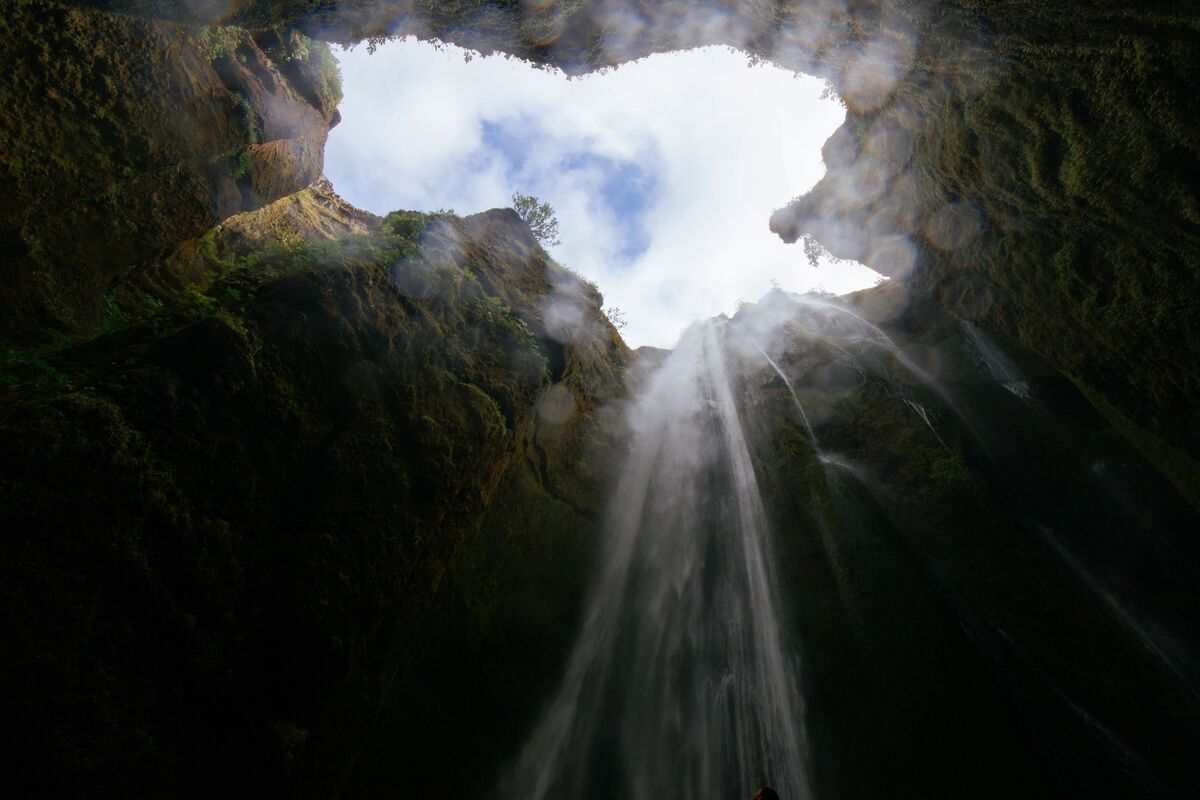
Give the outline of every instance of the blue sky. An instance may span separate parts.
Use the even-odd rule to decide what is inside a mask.
[[[616,159],[583,147],[564,150],[550,174],[541,174],[529,166],[531,153],[548,135],[535,117],[523,116],[515,119],[482,119],[482,150],[476,154],[497,158],[506,177],[521,191],[524,183],[536,183],[543,191],[561,175],[571,179],[581,174],[594,186],[596,193],[593,202],[602,205],[621,225],[615,232],[623,239],[618,246],[616,267],[632,264],[649,246],[651,233],[645,226],[645,215],[657,197],[657,167],[648,157],[641,160]]]
[[[784,245],[766,227],[771,211],[810,188],[824,172],[819,148],[842,120],[844,111],[836,101],[821,98],[821,82],[764,65],[750,67],[744,55],[718,48],[654,56],[606,73],[573,79],[511,59],[466,57],[463,51],[409,40],[386,43],[371,55],[363,48],[338,53],[344,77],[343,122],[332,131],[326,152],[326,173],[346,200],[371,211],[453,209],[462,215],[509,204],[513,191],[536,195],[555,206],[562,244],[550,250],[557,260],[597,283],[610,306],[622,308],[628,322],[624,337],[633,345],[671,346],[691,320],[734,311],[738,300],[756,300],[776,282],[785,290],[846,292],[874,284],[878,276],[859,264],[809,266],[799,245]]]

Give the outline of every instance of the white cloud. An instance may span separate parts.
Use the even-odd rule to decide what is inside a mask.
[[[513,190],[533,193],[555,206],[563,244],[552,251],[558,260],[597,282],[609,303],[627,312],[626,340],[635,345],[670,346],[692,320],[732,312],[738,299],[755,300],[775,281],[786,290],[850,291],[874,284],[877,274],[857,264],[810,268],[799,245],[786,245],[767,229],[769,213],[812,186],[824,172],[819,150],[845,114],[837,102],[820,99],[822,83],[768,66],[747,67],[746,56],[715,48],[655,56],[605,74],[573,79],[514,60],[476,57],[466,64],[461,50],[409,41],[388,43],[369,56],[363,48],[339,54],[345,85],[341,125],[332,132],[326,154],[326,172],[346,199],[371,211],[453,209],[464,214],[509,204]],[[639,172],[655,187],[636,220],[610,204],[603,188],[622,193],[615,177]],[[631,261],[624,254],[638,239],[639,226],[649,236],[644,251]]]

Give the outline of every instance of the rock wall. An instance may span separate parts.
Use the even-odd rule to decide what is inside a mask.
[[[214,12],[255,29],[283,23],[338,42],[410,34],[549,63],[576,74],[654,53],[709,44],[728,44],[777,63],[826,78],[847,104],[847,122],[825,148],[829,173],[815,191],[774,215],[771,226],[789,242],[806,233],[836,255],[862,261],[990,330],[1019,340],[1070,376],[1195,505],[1200,505],[1200,390],[1192,363],[1199,346],[1190,322],[1200,305],[1200,201],[1195,190],[1200,178],[1200,106],[1191,80],[1200,68],[1200,12],[1187,2],[1110,3],[978,0],[878,0],[651,2],[632,0],[535,3],[403,0],[358,0],[314,5],[301,0],[265,7],[240,3],[217,7],[108,0],[101,5],[182,19],[211,19]]]
[[[378,718],[400,713],[398,736],[416,737],[409,708],[418,703],[490,704],[500,682],[514,704],[542,688],[573,621],[610,448],[603,406],[619,392],[626,348],[601,313],[599,293],[550,261],[513,211],[499,211],[462,219],[397,213],[381,219],[352,210],[319,184],[257,211],[233,217],[175,254],[190,276],[141,318],[83,344],[25,358],[7,369],[0,420],[0,523],[3,551],[4,725],[25,789],[73,795],[206,795],[234,786],[251,793],[331,796],[348,780]],[[495,746],[515,725],[503,703],[459,738],[459,762],[494,769]],[[502,663],[481,666],[450,696],[438,681],[445,643],[461,641],[458,657],[525,642]],[[438,591],[452,563],[453,590]],[[125,301],[144,288],[123,286]]]
[[[831,797],[1191,796],[1200,778],[1194,757],[1200,737],[1180,709],[1192,707],[1200,673],[1194,630],[1200,617],[1196,578],[1200,549],[1194,537],[1200,518],[1087,401],[1077,388],[1044,361],[945,314],[934,303],[913,304],[890,284],[840,300],[773,294],[742,308],[728,326],[731,348],[748,336],[774,358],[779,374],[750,345],[740,369],[742,412],[776,540],[780,584],[788,597],[802,679],[814,794]]]
[[[76,8],[40,0],[10,3],[0,25],[5,44],[0,62],[6,78],[0,99],[0,164],[6,189],[0,204],[0,339],[25,343],[96,333],[116,309],[109,293],[116,282],[144,268],[223,219],[302,189],[321,175],[326,131],[337,119],[331,96],[305,68],[314,58],[286,60],[275,33],[256,39],[232,27],[221,34],[148,19]]]
[[[829,172],[812,193],[773,215],[772,228],[790,242],[807,232],[837,256],[860,260],[906,284],[915,298],[935,298],[951,313],[1021,342],[1069,376],[1195,504],[1200,504],[1200,384],[1191,365],[1200,344],[1191,321],[1200,305],[1200,196],[1200,140],[1195,132],[1200,110],[1190,77],[1200,73],[1200,15],[1169,4],[1133,8],[1114,4],[1067,11],[1017,3],[981,5],[979,18],[957,36],[942,42],[936,24],[916,35],[912,69],[880,101],[863,105],[839,82],[848,106],[847,122],[824,148]]]

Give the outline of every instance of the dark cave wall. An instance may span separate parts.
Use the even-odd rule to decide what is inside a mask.
[[[112,332],[8,367],[0,398],[0,582],[5,758],[18,791],[84,796],[205,796],[237,786],[240,792],[326,797],[338,794],[362,757],[368,774],[378,767],[367,740],[381,718],[392,740],[429,743],[412,709],[438,709],[452,699],[470,709],[493,705],[456,737],[459,761],[483,776],[520,730],[519,716],[550,677],[574,621],[611,448],[605,404],[618,398],[626,349],[599,309],[599,293],[549,260],[514,212],[501,210],[463,219],[397,213],[383,220],[354,211],[320,185],[224,223],[184,252],[192,277],[155,311]],[[473,679],[444,694],[447,657]],[[551,376],[543,340],[560,342],[561,372]],[[574,308],[576,324],[569,332],[557,327],[550,309]]]
[[[848,296],[845,306],[882,327],[916,364],[926,364],[938,377],[936,388],[870,338],[858,338],[852,326],[815,327],[813,312],[778,292],[744,305],[732,322],[791,318],[760,343],[788,377],[796,399],[772,368],[751,358],[741,367],[741,410],[774,536],[775,562],[799,656],[814,793],[832,797],[1192,796],[1200,776],[1194,757],[1200,738],[1182,710],[1191,707],[1197,651],[1191,632],[1200,616],[1196,572],[1200,518],[1061,374],[1045,361],[1010,343],[982,339],[978,327],[965,326],[931,302],[914,303],[893,283]],[[1003,383],[980,347],[987,340],[986,351],[1010,360]]]
[[[2,591],[4,758],[18,791],[86,796],[203,795],[230,790],[331,797],[352,780],[360,792],[392,782],[391,748],[370,738],[408,742],[414,763],[447,763],[426,738],[445,702],[459,703],[475,722],[455,749],[465,791],[474,791],[518,738],[572,631],[612,447],[607,405],[620,396],[626,349],[603,315],[597,290],[550,261],[512,211],[461,219],[400,213],[383,220],[348,206],[320,176],[325,136],[337,119],[337,70],[294,30],[199,29],[147,17],[33,0],[13,4],[5,18],[7,84],[0,136],[9,189],[0,202],[4,281],[0,296],[0,563]],[[465,668],[471,679],[446,692],[446,680]]]

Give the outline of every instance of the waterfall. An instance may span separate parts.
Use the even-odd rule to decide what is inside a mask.
[[[852,310],[842,305],[808,296],[798,296],[795,301],[807,307],[835,312],[855,322],[857,326],[867,333],[866,338],[887,350],[908,372],[942,396],[942,390],[933,377],[912,361],[888,335],[880,328]]]
[[[955,413],[977,439],[982,439],[950,395],[936,378],[914,362],[904,352],[889,335],[880,328],[852,310],[836,303],[808,296],[798,296],[795,301],[800,305],[815,309],[835,312],[845,318],[850,320],[865,333],[868,340],[885,349],[907,372],[930,390]],[[906,404],[925,423],[944,446],[941,436],[933,425],[926,410],[920,404],[907,400]],[[832,330],[825,335],[833,334]]]
[[[908,398],[903,398],[903,402],[918,415],[927,427],[937,439],[944,449],[949,449],[934,425],[930,417],[929,411],[924,406],[917,402]]]
[[[749,797],[758,786],[771,785],[787,800],[808,797],[802,705],[797,688],[797,663],[785,648],[769,556],[766,518],[727,368],[719,321],[693,326],[649,382],[628,413],[634,440],[608,514],[601,573],[589,599],[583,629],[570,658],[562,684],[501,788],[505,796],[533,800],[548,797],[700,800]]]
[[[1172,652],[1169,639],[1164,640],[1152,627],[1145,624],[1110,590],[1088,570],[1078,557],[1071,552],[1052,529],[1044,525],[1037,525],[1044,540],[1070,569],[1086,590],[1098,598],[1117,623],[1130,634],[1144,649],[1153,658],[1163,667],[1180,688],[1187,692],[1193,701],[1200,701],[1200,691],[1183,660]]]
[[[964,320],[961,325],[980,365],[995,381],[1012,394],[1021,400],[1031,404],[1036,402],[1029,382],[1022,377],[1018,368],[986,334],[977,326]]]
[[[810,796],[810,783],[850,796],[874,795],[889,764],[921,765],[897,779],[897,796],[973,795],[1003,786],[1013,797],[1037,793],[1054,777],[1034,765],[1044,741],[1046,761],[1094,794],[1115,785],[1123,795],[1193,796],[1173,789],[1194,783],[1196,656],[1194,644],[1194,518],[1131,463],[1100,482],[1098,467],[1082,475],[1080,465],[1125,464],[1128,455],[1103,443],[1101,421],[1069,418],[1087,436],[1082,446],[1054,427],[1064,418],[1050,391],[1038,396],[1003,350],[968,325],[937,340],[951,368],[926,371],[905,353],[910,345],[833,301],[772,293],[733,316],[695,325],[670,355],[643,378],[626,414],[631,440],[605,521],[599,569],[562,682],[499,788],[507,798],[748,799],[757,787],[771,784],[785,800]],[[785,643],[764,502],[778,525],[781,565],[798,591],[789,592],[789,634],[804,637],[812,681],[807,732],[796,658]],[[761,496],[753,464],[772,479]],[[823,760],[806,763],[810,738]],[[912,732],[933,744],[909,747]],[[995,382],[1025,402],[1008,402]]]
[[[773,359],[756,343],[755,347],[784,383],[798,411],[800,418],[812,444],[815,450],[820,453],[819,444],[806,412],[790,380]]]

